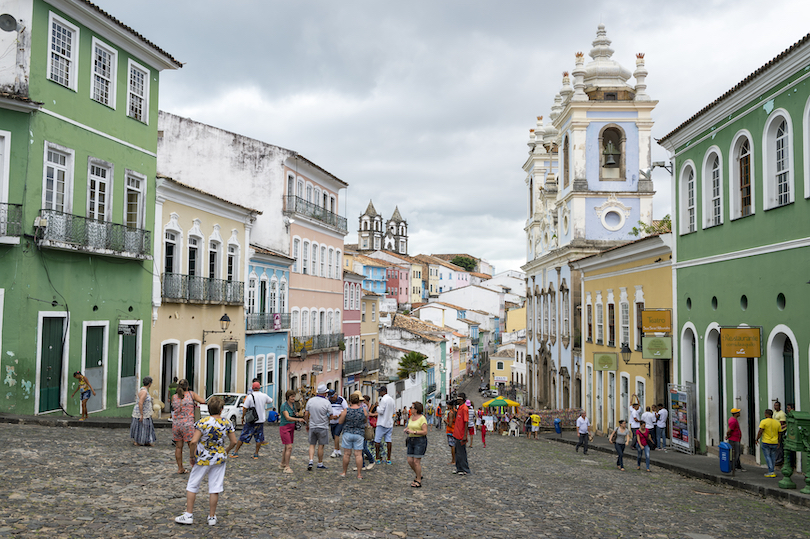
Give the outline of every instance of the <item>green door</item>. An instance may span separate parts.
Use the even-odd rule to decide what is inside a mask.
[[[48,317],[43,319],[41,340],[40,391],[39,412],[45,412],[60,409],[60,400],[62,372],[63,346],[64,318]]]
[[[100,326],[88,326],[86,330],[85,347],[85,356],[84,373],[97,395],[91,397],[87,405],[88,412],[94,412],[102,410],[104,386],[103,372],[104,368],[104,327]]]
[[[136,370],[137,358],[137,332],[134,326],[130,334],[125,334],[121,336],[121,362],[120,385],[120,398],[119,405],[131,404],[135,402],[138,386],[138,382]]]
[[[783,374],[784,378],[785,394],[785,402],[781,404],[783,411],[786,403],[795,404],[794,362],[794,356],[792,344],[790,340],[786,338],[783,351],[783,362],[784,370]]]
[[[211,348],[206,351],[206,387],[205,385],[206,393],[206,398],[214,393],[215,358],[216,349]]]
[[[185,365],[185,379],[188,381],[190,390],[197,391],[195,387],[196,373],[195,363],[197,358],[197,344],[187,344],[186,348]]]
[[[225,354],[225,364],[224,387],[224,392],[232,392],[232,376],[233,356],[233,352],[227,351]]]

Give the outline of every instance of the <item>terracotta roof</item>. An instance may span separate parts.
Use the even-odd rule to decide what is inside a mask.
[[[183,68],[183,63],[177,60],[167,52],[160,48],[142,35],[116,18],[111,15],[94,4],[87,0],[74,0],[78,3],[82,4],[95,11],[128,32],[148,46],[152,48],[157,52],[167,58],[179,68]]]
[[[660,144],[688,125],[692,123],[710,110],[714,108],[727,99],[736,92],[752,82],[758,77],[810,40],[810,33],[809,33],[761,67],[749,75],[719,97],[699,111],[672,131],[656,141]]]
[[[380,297],[381,295],[369,290],[363,289],[363,295],[365,296]]]
[[[476,272],[470,272],[470,275],[481,278],[486,279],[490,279],[493,277],[492,276],[487,274]]]
[[[441,265],[448,268],[454,271],[467,272],[467,270],[459,266],[457,266],[447,261],[432,255],[425,255],[421,254],[415,256],[416,259],[429,264]]]
[[[344,242],[344,253],[345,255],[348,251],[352,251],[357,252],[358,248],[358,244],[345,244]]]
[[[471,320],[465,319],[457,319],[457,321],[465,323],[469,325],[480,325],[479,323]]]
[[[411,350],[387,344],[381,343],[380,342],[379,346],[388,348],[402,352],[407,353],[413,352],[416,350]]]
[[[526,339],[520,339],[522,340],[515,341],[514,344],[519,345],[524,345],[528,342],[527,341]]]
[[[473,260],[477,263],[480,262],[480,259],[474,256],[468,254],[462,253],[455,254],[432,254],[432,256],[448,261],[450,261],[457,256],[469,258]]]
[[[495,353],[490,357],[498,357],[503,358],[514,359],[514,351],[506,350],[499,350],[499,351]]]
[[[196,187],[191,186],[178,181],[170,177],[157,172],[156,177],[166,180],[195,192],[200,193],[217,200],[224,202],[241,209],[261,215],[262,211],[257,209],[246,207],[205,191]]]
[[[382,267],[386,268],[389,266],[385,262],[365,256],[361,255],[355,255],[354,260],[361,263],[366,266]]]
[[[442,336],[437,336],[436,334],[444,335],[446,330],[432,324],[406,315],[396,314],[393,318],[391,326],[395,328],[405,329],[426,339],[435,342],[439,342],[447,340]]]
[[[515,308],[520,308],[523,306],[521,305],[516,303],[510,302],[506,302],[505,300],[505,307],[506,309]]]
[[[472,310],[472,312],[489,316],[496,316],[491,313],[485,311],[479,310]]]
[[[412,257],[391,251],[387,250],[380,251],[390,255],[401,259],[407,262],[412,264],[417,263],[422,263],[413,257]]]
[[[347,277],[352,277],[356,278],[363,279],[366,277],[362,275],[348,270],[343,269],[343,274],[344,278]]]
[[[279,257],[284,258],[294,263],[295,259],[290,257],[285,253],[278,252],[268,248],[260,246],[256,244],[250,244],[250,247],[256,251],[256,253],[270,255]]]

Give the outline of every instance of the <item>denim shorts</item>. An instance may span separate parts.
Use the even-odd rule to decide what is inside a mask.
[[[391,442],[391,438],[393,427],[383,427],[378,425],[375,430],[375,435],[374,439],[375,443],[380,443],[384,440],[386,442]]]
[[[343,429],[344,425],[339,423],[334,423],[336,424],[330,424],[330,428],[331,434],[333,439],[340,436]]]
[[[407,457],[421,458],[425,455],[427,446],[427,436],[413,436],[408,438],[406,443],[407,451]]]
[[[451,447],[455,447],[456,443],[456,441],[452,434],[447,434],[448,441],[448,445]]]
[[[250,442],[252,436],[254,441],[258,443],[264,442],[264,436],[263,423],[244,423],[242,431],[239,440],[243,442]]]
[[[81,392],[81,399],[82,401],[87,400],[89,400],[91,396],[91,390],[88,389]]]
[[[364,435],[347,432],[341,436],[341,447],[342,449],[363,451],[364,442]]]

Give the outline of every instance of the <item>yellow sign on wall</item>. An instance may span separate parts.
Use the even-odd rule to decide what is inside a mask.
[[[756,327],[754,328],[747,327],[745,328],[721,328],[720,332],[721,344],[721,356],[727,358],[757,358],[761,357],[761,328]]]
[[[671,310],[642,310],[641,319],[642,317],[642,332],[669,333],[672,331],[671,315]]]

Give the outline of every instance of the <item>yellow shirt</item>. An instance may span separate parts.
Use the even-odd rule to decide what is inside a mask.
[[[421,415],[418,420],[410,419],[407,426],[407,429],[413,431],[421,431],[423,427],[427,422],[425,416]],[[422,434],[415,434],[411,433],[408,437],[425,436]]]
[[[541,419],[539,415],[533,414],[529,417],[531,418],[531,423],[533,427],[539,427]]]
[[[786,417],[786,413],[782,410],[773,413],[773,419],[780,422],[786,422],[787,418]],[[782,426],[780,426],[780,431],[784,431],[786,429],[786,425]]]
[[[779,422],[772,418],[767,418],[767,417],[760,422],[759,427],[763,432],[761,439],[762,443],[773,444],[778,444],[778,438],[781,425]]]

